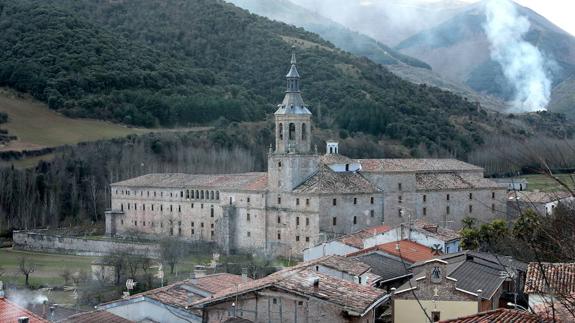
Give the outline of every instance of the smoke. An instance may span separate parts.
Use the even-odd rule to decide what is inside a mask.
[[[524,40],[524,36],[530,30],[530,22],[524,17],[519,15],[513,2],[509,0],[488,0],[485,4],[487,20],[483,27],[491,44],[490,50],[491,58],[499,63],[507,80],[513,85],[515,92],[512,111],[519,112],[528,112],[545,110],[550,100],[552,82],[547,72],[545,60],[541,52],[533,45]]]
[[[48,301],[48,297],[41,293],[28,290],[19,290],[11,289],[9,292],[8,299],[13,302],[21,306],[22,307],[26,308],[31,305],[38,305],[44,303],[44,301]]]

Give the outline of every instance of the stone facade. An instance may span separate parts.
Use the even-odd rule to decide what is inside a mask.
[[[385,223],[392,225],[418,218],[450,227],[459,227],[461,218],[470,215],[489,220],[506,207],[497,200],[505,196],[494,183],[483,179],[483,169],[456,160],[420,160],[416,159],[396,160],[354,160],[339,154],[338,142],[328,141],[325,155],[319,155],[316,148],[312,150],[312,115],[305,105],[300,92],[300,79],[293,54],[284,99],[275,113],[275,148],[270,148],[267,172],[255,173],[210,175],[168,174],[150,174],[120,182],[111,185],[111,208],[106,215],[107,235],[147,234],[153,236],[171,236],[188,240],[214,241],[226,252],[240,251],[257,252],[284,256],[301,255],[303,250],[327,239]],[[452,198],[445,202],[446,194]],[[495,191],[497,198],[490,198]],[[436,182],[432,176],[439,176]]]

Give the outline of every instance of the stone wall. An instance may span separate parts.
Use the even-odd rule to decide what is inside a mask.
[[[160,250],[159,245],[155,243],[143,243],[127,242],[115,240],[93,240],[84,238],[56,235],[39,232],[21,231],[14,231],[13,235],[14,249],[19,250],[49,252],[87,256],[103,256],[118,252],[125,252],[133,254],[155,258],[159,258]]]

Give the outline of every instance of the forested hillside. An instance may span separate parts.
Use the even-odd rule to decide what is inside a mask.
[[[416,86],[395,76],[379,65],[343,52],[314,34],[251,14],[230,4],[214,0],[146,0],[142,1],[40,0],[4,1],[0,5],[0,85],[8,85],[49,103],[50,107],[71,116],[101,118],[135,125],[152,126],[167,126],[209,123],[221,117],[234,121],[263,120],[281,99],[291,45],[297,45],[305,98],[311,106],[319,126],[366,132],[384,139],[399,139],[405,146],[413,148],[423,143],[430,152],[449,151],[463,154],[479,144],[486,133],[480,122],[491,122],[487,115],[479,112],[475,105],[447,92],[424,86]],[[476,122],[466,121],[471,116]]]

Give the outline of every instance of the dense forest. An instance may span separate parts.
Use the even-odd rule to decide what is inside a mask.
[[[388,139],[402,139],[405,146],[412,147],[424,142],[429,151],[450,151],[463,155],[481,143],[485,132],[479,124],[490,122],[490,117],[477,109],[476,105],[450,93],[424,85],[418,86],[402,80],[390,73],[382,66],[339,50],[316,35],[288,25],[268,20],[221,1],[211,0],[128,1],[25,0],[0,2],[0,84],[31,94],[69,116],[107,119],[128,124],[153,127],[211,123],[222,116],[231,121],[247,121],[262,120],[282,98],[283,76],[287,71],[291,46],[296,44],[303,82],[304,96],[310,105],[320,127],[342,128],[348,131],[361,131]],[[467,122],[465,118],[474,118],[476,122]]]

